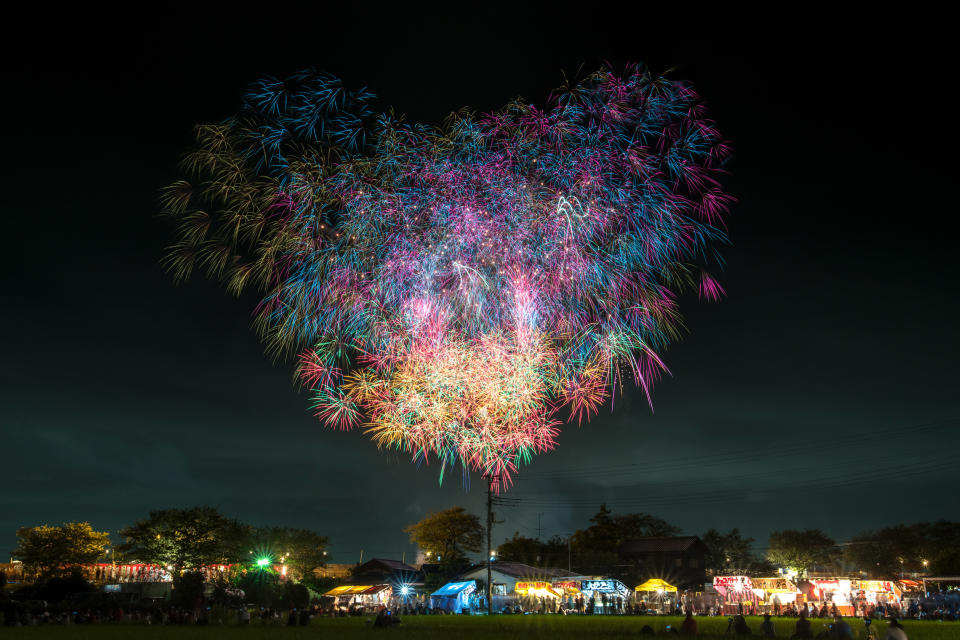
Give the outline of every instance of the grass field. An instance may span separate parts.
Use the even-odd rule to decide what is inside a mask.
[[[591,638],[637,638],[643,625],[649,625],[659,634],[663,634],[667,625],[679,626],[683,618],[666,617],[516,616],[473,617],[461,616],[410,616],[403,619],[402,625],[389,629],[375,629],[366,617],[352,618],[319,618],[306,627],[287,627],[282,625],[218,626],[197,627],[185,626],[154,627],[141,625],[109,624],[14,628],[0,628],[0,638],[56,638],[90,640],[173,638],[179,640],[233,638],[245,639],[302,638],[347,639],[387,636],[401,638],[464,640],[493,637],[505,640],[539,638],[587,640]],[[960,622],[903,621],[910,640],[960,640]],[[699,630],[698,637],[723,637],[727,626],[727,617],[697,618]],[[778,637],[788,638],[793,633],[794,619],[776,619]],[[865,635],[862,621],[848,619],[856,638],[863,639]],[[760,617],[748,617],[747,621],[755,636],[759,635]],[[814,635],[826,628],[827,620],[812,620]],[[882,640],[887,628],[886,622],[875,622],[876,631]]]

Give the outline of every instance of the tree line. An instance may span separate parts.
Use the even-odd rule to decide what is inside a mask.
[[[259,558],[268,558],[270,564],[282,564],[291,578],[302,579],[326,562],[328,538],[310,530],[280,527],[257,527],[229,518],[213,507],[200,506],[191,508],[156,510],[119,532],[122,543],[112,548],[109,533],[96,530],[87,522],[66,523],[61,526],[24,527],[17,530],[18,545],[10,555],[24,563],[25,568],[40,579],[68,571],[72,567],[108,560],[115,563],[138,562],[166,567],[174,577],[215,565],[252,564]]]
[[[755,539],[743,535],[737,527],[725,532],[711,528],[699,535],[708,550],[705,560],[706,575],[731,575],[770,576],[780,567],[794,570],[800,578],[815,569],[840,573],[863,572],[877,578],[896,578],[906,574],[922,572],[941,575],[960,575],[960,522],[939,521],[934,523],[903,524],[860,533],[847,541],[838,542],[819,529],[773,531],[770,535],[765,552],[757,552]],[[515,533],[495,547],[498,560],[520,562],[535,566],[568,567],[577,574],[618,576],[626,562],[619,550],[627,540],[654,537],[677,536],[682,529],[654,515],[643,513],[616,514],[602,504],[586,526],[567,537],[557,536],[544,540]],[[466,552],[480,552],[485,542],[480,518],[458,507],[433,514],[406,530],[422,549],[439,551],[441,565],[451,573],[470,564]]]
[[[312,530],[278,527],[256,527],[231,519],[212,507],[157,510],[120,531],[121,544],[112,548],[108,533],[94,530],[89,523],[66,523],[61,526],[24,527],[17,531],[18,545],[12,553],[39,581],[68,571],[70,567],[91,564],[109,557],[117,564],[134,560],[167,568],[176,582],[187,574],[218,565],[254,566],[257,560],[283,565],[285,576],[296,582],[314,582],[314,570],[328,562],[328,538]],[[940,521],[895,526],[864,532],[844,542],[837,542],[819,529],[773,531],[770,535],[765,553],[757,553],[754,539],[743,535],[736,527],[725,533],[712,528],[699,535],[709,551],[705,559],[706,575],[771,575],[779,566],[795,570],[800,577],[816,568],[844,573],[861,571],[878,578],[893,578],[918,571],[942,575],[960,573],[960,523]],[[570,567],[575,573],[614,576],[625,563],[618,550],[625,541],[641,538],[679,535],[681,529],[654,515],[643,513],[615,514],[603,504],[586,526],[567,537],[555,536],[545,540],[515,534],[496,546],[497,559],[539,566]],[[405,529],[413,543],[425,551],[438,579],[455,575],[471,564],[471,554],[481,553],[485,546],[485,531],[480,518],[459,506],[430,514]]]

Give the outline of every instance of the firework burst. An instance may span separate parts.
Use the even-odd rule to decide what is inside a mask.
[[[343,429],[362,427],[379,446],[404,451],[418,463],[436,457],[444,468],[459,464],[507,483],[521,464],[554,446],[562,408],[579,423],[629,384],[641,387],[649,400],[652,385],[666,369],[659,355],[679,333],[678,295],[689,288],[707,300],[718,300],[724,289],[705,268],[722,265],[723,219],[732,201],[719,184],[730,149],[707,117],[703,102],[688,84],[653,75],[643,66],[631,66],[621,73],[605,68],[557,92],[545,110],[517,101],[492,114],[457,111],[439,129],[411,123],[373,108],[374,96],[365,90],[350,91],[332,76],[307,71],[282,81],[270,77],[252,85],[240,114],[222,123],[197,127],[197,146],[182,163],[187,177],[164,190],[164,210],[178,220],[178,241],[167,255],[168,266],[181,278],[200,268],[235,292],[254,289],[263,294],[255,324],[274,354],[299,354],[298,378],[312,391],[316,415],[327,425]]]

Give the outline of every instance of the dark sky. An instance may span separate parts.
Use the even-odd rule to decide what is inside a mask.
[[[291,363],[270,364],[250,326],[253,298],[234,299],[202,279],[177,287],[158,264],[172,231],[156,214],[157,190],[172,179],[194,123],[221,119],[236,110],[243,87],[263,73],[283,75],[311,65],[369,88],[412,119],[434,122],[461,105],[490,110],[518,95],[542,104],[565,70],[639,60],[695,82],[736,151],[729,187],[740,200],[733,213],[724,302],[710,305],[684,300],[689,335],[664,355],[674,375],[654,389],[655,414],[635,392],[584,427],[567,426],[555,452],[536,459],[510,492],[522,506],[503,510],[495,542],[515,532],[546,537],[583,527],[602,501],[619,511],[653,512],[691,533],[738,526],[756,539],[760,551],[774,528],[820,527],[840,540],[861,530],[904,521],[956,518],[957,397],[956,130],[955,74],[945,20],[934,15],[840,16],[825,8],[778,9],[778,14],[708,16],[686,5],[676,14],[619,11],[603,3],[526,10],[518,3],[428,14],[370,8],[334,11],[268,3],[254,10],[166,11],[153,15],[45,10],[9,21],[3,54],[3,239],[0,413],[4,473],[0,493],[0,550],[14,547],[16,527],[83,519],[111,533],[156,508],[210,504],[248,523],[309,527],[331,536],[337,562],[413,551],[401,529],[433,510],[461,504],[480,514],[484,498],[480,479],[467,491],[455,474],[438,487],[436,466],[417,470],[406,459],[381,453],[360,434],[326,431],[309,414],[307,396],[293,387]]]

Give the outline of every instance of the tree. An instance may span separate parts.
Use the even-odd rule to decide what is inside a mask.
[[[844,547],[845,559],[857,569],[868,572],[876,577],[895,578],[904,573],[929,572],[952,575],[960,571],[960,524],[942,520],[935,523],[918,523],[910,525],[901,524],[874,531],[866,531],[852,538]]]
[[[702,535],[702,540],[709,550],[706,560],[706,568],[713,575],[745,575],[751,572],[756,560],[751,551],[751,546],[754,542],[754,538],[744,538],[737,528],[732,528],[728,533],[724,534],[715,529],[711,529]]]
[[[328,538],[310,530],[293,528],[268,527],[253,529],[247,545],[256,557],[269,557],[275,563],[281,562],[287,566],[289,577],[299,580],[312,576],[314,569],[323,566],[326,561],[326,548],[329,543]]]
[[[809,529],[804,531],[794,530],[773,531],[770,536],[767,557],[773,563],[780,566],[796,570],[799,576],[803,577],[810,568],[830,562],[833,558],[836,550],[836,542],[818,529]]]
[[[504,561],[512,561],[542,567],[567,566],[567,539],[556,536],[545,542],[538,539],[522,536],[516,531],[512,538],[507,539],[497,547],[497,559]]]
[[[581,572],[603,574],[612,574],[619,562],[618,549],[625,541],[638,538],[671,536],[679,533],[680,529],[655,516],[644,513],[634,513],[615,515],[602,503],[600,509],[590,520],[593,524],[585,530],[578,530],[572,535],[571,546],[576,566]]]
[[[175,578],[188,569],[197,570],[207,565],[231,563],[246,559],[246,553],[242,549],[248,529],[236,521],[228,518],[213,508],[204,506],[185,509],[172,509],[152,511],[147,519],[141,520],[119,532],[126,539],[120,549],[140,561],[171,567]]]
[[[109,533],[94,531],[88,522],[74,522],[56,526],[23,527],[17,530],[18,546],[12,553],[13,557],[19,559],[27,566],[44,576],[64,570],[70,565],[91,563],[102,557],[110,544]]]
[[[410,541],[415,543],[422,549],[439,557],[441,564],[448,568],[467,563],[466,552],[480,552],[484,541],[484,530],[477,516],[466,512],[462,507],[454,507],[442,511],[430,514],[418,522],[403,529],[410,537]]]
[[[539,539],[522,536],[516,531],[512,538],[506,539],[502,544],[497,547],[497,558],[502,561],[519,562],[535,566],[540,560],[541,553],[543,545]]]

